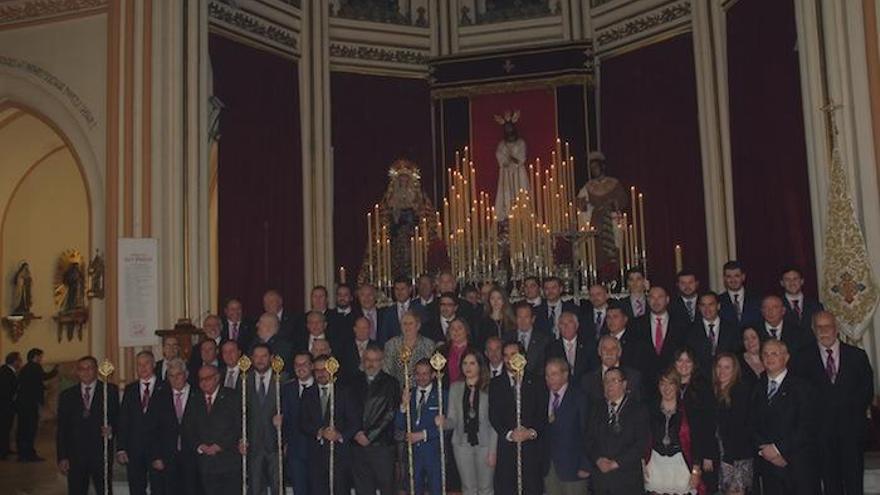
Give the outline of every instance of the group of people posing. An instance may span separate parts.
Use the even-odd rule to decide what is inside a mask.
[[[104,483],[103,443],[126,470],[131,493],[211,494],[240,493],[245,482],[251,494],[277,493],[287,483],[296,495],[367,494],[462,492],[466,494],[745,494],[862,494],[868,408],[873,398],[873,373],[865,352],[840,340],[835,317],[802,292],[803,275],[794,267],[780,274],[781,290],[767,296],[746,288],[744,268],[734,260],[724,266],[725,292],[701,291],[694,273],[679,272],[674,293],[647,285],[643,272],[634,268],[627,273],[628,296],[615,300],[603,285],[590,286],[588,300],[565,299],[559,278],[527,279],[521,285],[522,300],[510,303],[507,290],[491,284],[460,289],[451,273],[394,282],[392,304],[378,309],[373,286],[337,286],[333,308],[326,287],[313,289],[309,312],[289,314],[278,291],[265,292],[262,313],[254,323],[244,317],[240,301],[230,298],[222,315],[203,320],[204,336],[194,345],[166,336],[160,361],[148,350],[136,355],[137,378],[120,392],[110,383],[105,395],[95,359],[87,356],[76,364],[80,384],[61,393],[58,415],[58,464],[73,494],[86,493],[91,482],[100,494]],[[429,359],[439,351],[447,360],[439,378]],[[518,354],[526,358],[525,371],[519,374],[509,365]],[[284,370],[277,376],[270,363],[275,355],[284,359]],[[245,372],[237,363],[246,352],[253,366]],[[246,410],[246,441],[241,427]],[[105,409],[110,427],[102,427]]]

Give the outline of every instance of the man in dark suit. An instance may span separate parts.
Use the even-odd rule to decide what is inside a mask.
[[[616,307],[610,307],[606,323],[610,335],[619,341],[622,351],[621,362],[624,367],[633,368],[640,372],[643,384],[645,384],[643,400],[648,400],[656,395],[656,387],[652,386],[656,381],[658,370],[657,366],[658,360],[655,352],[651,345],[644,338],[627,327],[628,319],[623,309]]]
[[[89,356],[78,359],[76,370],[78,384],[66,389],[60,394],[58,403],[57,460],[59,469],[67,478],[68,493],[72,495],[87,495],[90,484],[94,486],[94,493],[103,493],[104,487],[111,465],[104,462],[105,441],[108,451],[112,452],[112,433],[115,428],[118,414],[118,388],[113,384],[107,384],[107,397],[106,408],[108,425],[105,430],[103,423],[105,406],[104,399],[104,390],[105,384],[97,379],[97,362],[94,357]]]
[[[196,446],[188,443],[189,439],[183,434],[182,425],[188,422],[187,417],[193,414],[194,397],[199,394],[198,389],[188,384],[188,372],[185,362],[178,358],[172,358],[167,362],[166,386],[162,387],[153,399],[155,411],[153,418],[155,426],[152,447],[152,466],[160,475],[165,493],[169,495],[199,495],[203,493],[199,476]]]
[[[864,451],[867,439],[867,423],[866,414],[874,397],[873,372],[865,351],[839,341],[836,318],[830,312],[820,311],[813,315],[813,329],[817,342],[817,346],[806,346],[796,360],[793,372],[813,385],[817,392],[818,399],[814,406],[819,416],[818,437],[821,455],[820,480],[826,494],[860,494],[864,492]]]
[[[623,310],[630,321],[634,324],[636,319],[640,318],[648,312],[648,306],[646,293],[647,289],[647,282],[644,271],[639,267],[633,267],[626,271],[626,284],[629,295],[619,300],[619,305]]]
[[[326,367],[329,357],[325,355],[315,358],[314,365],[315,386],[307,388],[303,394],[301,408],[301,426],[309,442],[310,493],[314,495],[330,494],[329,479],[330,442],[334,442],[334,487],[332,495],[346,495],[350,494],[349,476],[351,472],[351,441],[355,433],[361,430],[361,414],[354,396],[342,384],[330,384],[330,374]],[[334,426],[329,424],[331,401],[333,406]],[[333,401],[329,400],[333,393]]]
[[[302,337],[307,331],[307,318],[309,313],[314,312],[321,313],[324,317],[327,326],[326,330],[327,334],[332,336],[334,343],[340,339],[350,339],[349,328],[342,326],[345,322],[346,318],[338,318],[336,311],[329,306],[329,293],[326,287],[322,285],[318,285],[312,288],[310,295],[310,309],[302,314],[298,316],[293,341],[296,342],[302,339]]]
[[[676,282],[677,293],[672,297],[669,309],[670,312],[676,319],[688,322],[689,327],[699,316],[698,310],[699,282],[694,272],[684,270],[677,273]]]
[[[532,307],[536,307],[542,304],[543,300],[541,292],[541,282],[539,278],[535,276],[527,276],[522,283],[522,292],[525,301],[529,303]]]
[[[560,358],[549,358],[545,367],[545,378],[547,389],[544,394],[548,404],[548,423],[545,429],[542,441],[544,463],[543,468],[544,490],[547,495],[561,495],[573,493],[587,494],[587,479],[590,467],[585,448],[587,423],[590,413],[586,396],[580,388],[569,382],[570,370],[567,362]]]
[[[516,415],[516,398],[517,380],[509,364],[512,357],[525,351],[517,340],[505,344],[504,348],[505,366],[506,372],[491,380],[489,388],[489,413],[490,423],[497,433],[498,441],[496,452],[497,459],[494,485],[496,494],[512,494],[517,492],[517,444],[521,444],[522,460],[522,494],[541,494],[543,489],[541,438],[547,424],[547,404],[541,380],[526,370],[519,384],[521,400],[521,420],[518,427]],[[530,309],[528,302],[520,301]]]
[[[439,309],[438,313],[422,327],[422,335],[433,340],[438,343],[442,343],[446,341],[449,327],[452,321],[458,318],[464,318],[459,310],[458,298],[452,292],[440,293],[437,298],[437,302]]]
[[[437,277],[437,294],[451,293],[455,295],[457,310],[457,316],[467,321],[467,322],[473,329],[478,315],[472,309],[472,305],[468,304],[466,300],[459,295],[456,278],[451,271],[441,271]]]
[[[165,381],[167,370],[167,364],[171,359],[180,358],[180,345],[179,338],[173,335],[169,335],[162,338],[162,354],[163,358],[157,361],[154,370],[155,376],[161,381]]]
[[[401,327],[400,322],[404,314],[410,310],[411,305],[412,288],[409,279],[402,277],[394,280],[393,291],[393,304],[380,311],[380,326],[377,341],[380,345],[384,345],[385,342],[401,333]]]
[[[758,451],[756,459],[756,474],[766,495],[806,495],[818,493],[818,438],[817,433],[819,426],[815,393],[809,383],[788,370],[789,352],[784,341],[773,339],[764,343],[761,351],[765,372],[755,386],[752,393],[749,421]]]
[[[804,279],[802,271],[798,268],[792,266],[784,269],[781,273],[780,284],[784,291],[783,303],[786,309],[786,319],[792,322],[807,331],[812,331],[811,327],[813,315],[818,312],[824,310],[823,305],[815,298],[806,296],[803,292]]]
[[[8,455],[12,453],[10,449],[10,434],[15,414],[14,404],[18,388],[18,371],[22,365],[22,361],[20,353],[16,352],[10,352],[5,358],[4,366],[0,370],[0,460],[4,460]]]
[[[576,314],[566,311],[559,317],[560,338],[549,343],[547,351],[547,358],[557,358],[562,359],[568,364],[568,368],[571,375],[567,381],[571,383],[573,387],[579,388],[582,378],[588,373],[598,367],[596,348],[596,342],[591,336],[579,333],[579,322]]]
[[[205,341],[210,340],[214,342],[216,350],[218,354],[221,346],[224,341],[222,334],[222,323],[220,317],[209,313],[204,319],[202,325],[203,334],[197,343],[193,345],[189,356],[190,374],[193,380],[195,376],[203,364],[214,364],[204,360],[201,356],[201,344]]]
[[[637,320],[635,330],[652,346],[654,353],[652,357],[655,361],[654,367],[658,372],[669,367],[674,362],[674,353],[683,346],[687,337],[689,324],[687,318],[679,318],[672,314],[668,309],[670,299],[665,289],[659,286],[653,286],[648,293],[648,301],[649,311],[644,317]]]
[[[642,457],[648,445],[650,435],[648,413],[640,401],[632,400],[627,394],[627,375],[619,368],[611,368],[605,374],[603,380],[604,400],[594,405],[588,426],[586,443],[587,455],[591,463],[590,469],[594,495],[640,495],[644,493],[644,481],[641,464]]]
[[[441,460],[439,444],[442,433],[435,422],[438,415],[445,415],[445,410],[440,410],[440,392],[436,386],[435,373],[428,359],[421,359],[415,364],[413,373],[414,381],[412,389],[404,388],[400,407],[395,418],[396,429],[404,439],[404,444],[412,444],[413,482],[412,488],[407,478],[402,484],[411,493],[427,493],[436,494],[441,493]],[[407,415],[411,426],[411,432],[406,431]],[[448,392],[444,391],[444,400]]]
[[[136,357],[136,371],[137,379],[125,387],[118,422],[118,430],[116,436],[116,458],[119,463],[125,465],[130,494],[139,495],[146,495],[148,481],[151,495],[164,493],[160,475],[152,466],[153,443],[155,439],[155,405],[154,396],[164,387],[154,373],[154,358],[151,351],[140,351]]]
[[[565,311],[571,312],[576,315],[579,313],[579,309],[575,303],[571,301],[562,301],[561,297],[563,289],[562,282],[558,277],[549,277],[544,280],[543,286],[545,299],[540,305],[534,308],[535,318],[535,326],[537,330],[544,333],[554,339],[559,337],[558,321],[561,314]]]
[[[762,319],[757,329],[762,340],[779,339],[785,342],[792,356],[796,357],[804,347],[814,343],[814,336],[806,330],[795,324],[785,319],[785,307],[781,297],[774,295],[767,295],[763,300],[761,306],[761,315]]]
[[[366,318],[370,324],[370,339],[379,342],[381,325],[382,314],[377,306],[376,294],[376,290],[374,286],[370,284],[364,284],[359,287],[357,292],[358,306],[352,313],[352,319],[355,320],[360,317]],[[384,346],[384,343],[379,344]]]
[[[611,368],[621,368],[627,377],[627,394],[629,400],[642,401],[643,395],[641,373],[636,369],[622,366],[620,359],[622,354],[622,347],[620,341],[611,335],[604,335],[600,340],[598,346],[598,353],[600,360],[599,367],[585,376],[581,385],[586,394],[590,404],[597,404],[604,401],[604,386],[603,381],[605,373]]]
[[[335,322],[336,326],[343,331],[352,327],[354,323],[354,319],[352,303],[354,299],[352,290],[350,286],[346,284],[341,283],[337,285],[335,293],[336,297],[335,303],[335,307],[332,318]]]
[[[222,345],[220,352],[223,370],[221,373],[221,383],[224,387],[236,390],[240,392],[242,379],[241,370],[239,367],[239,361],[242,355],[242,351],[239,346],[238,342],[234,340],[227,340]]]
[[[580,332],[597,341],[607,331],[605,321],[609,307],[610,295],[607,288],[601,284],[593,284],[589,289],[589,300],[584,302],[581,307],[582,312]]]
[[[726,290],[720,294],[721,308],[721,319],[728,321],[735,322],[742,328],[753,325],[760,321],[760,312],[761,300],[759,296],[751,291],[746,290],[745,284],[746,280],[746,273],[741,263],[734,259],[725,263],[723,267],[723,282]]]
[[[282,433],[287,452],[286,459],[286,469],[293,486],[294,493],[298,495],[310,495],[309,464],[309,447],[312,440],[304,434],[301,428],[301,418],[303,399],[308,389],[314,386],[314,379],[312,375],[312,356],[307,352],[301,352],[295,354],[292,360],[296,379],[284,384],[281,391],[282,405]]]
[[[364,372],[359,372],[352,387],[362,411],[362,429],[354,435],[352,476],[356,493],[375,494],[378,490],[381,495],[391,495],[394,491],[394,459],[396,453],[394,435],[394,419],[399,406],[401,395],[400,387],[396,379],[383,371],[384,350],[376,344],[370,344],[364,352],[363,361]]]
[[[723,320],[720,315],[720,302],[717,294],[710,291],[701,295],[699,299],[699,319],[691,326],[686,343],[687,347],[693,350],[696,358],[699,370],[707,377],[711,379],[714,360],[717,354],[725,352],[736,353],[742,346],[741,332],[735,323]]]
[[[240,300],[236,298],[229,298],[224,306],[224,317],[222,320],[221,340],[232,340],[236,341],[241,349],[249,349],[255,336],[255,327],[253,322],[244,317],[242,304]]]
[[[336,336],[330,330],[324,313],[317,311],[309,311],[306,315],[306,323],[304,332],[298,332],[293,342],[293,348],[298,352],[307,351],[311,352],[315,341],[318,340],[327,340],[331,347],[335,347],[337,342]]]
[[[189,369],[189,378],[192,386],[198,386],[198,372],[201,367],[205,365],[210,365],[215,367],[220,370],[221,374],[225,374],[225,366],[222,360],[219,359],[219,348],[213,339],[201,340],[196,349],[197,353],[190,356]]]
[[[348,384],[357,379],[363,368],[363,361],[366,350],[372,345],[378,345],[376,342],[369,339],[370,325],[368,320],[363,317],[359,317],[354,323],[353,330],[354,338],[352,342],[343,346],[337,354],[339,357],[341,367],[339,379]]]
[[[283,373],[279,378],[270,366],[272,355],[268,345],[259,344],[252,347],[251,358],[253,363],[252,372],[247,375],[247,423],[248,439],[246,447],[248,470],[248,485],[252,494],[265,494],[268,488],[271,494],[280,495],[279,465],[276,423],[280,428],[282,419],[275,414],[281,397],[276,395],[274,380],[287,381]]]
[[[285,309],[283,298],[279,291],[271,289],[264,293],[263,300],[263,309],[264,313],[270,313],[275,315],[279,324],[278,334],[283,338],[289,340],[293,338],[295,331],[296,319],[291,312]]]
[[[254,345],[259,344],[265,344],[269,346],[273,354],[281,356],[285,361],[284,372],[289,372],[292,365],[289,357],[293,355],[294,347],[290,340],[284,337],[280,333],[280,324],[276,315],[272,313],[265,313],[259,317],[257,324],[257,333],[254,339]]]
[[[433,277],[427,274],[422,274],[418,279],[416,289],[416,296],[412,301],[412,308],[420,313],[423,325],[433,317],[439,310],[434,294],[435,292],[435,283]]]
[[[192,447],[197,455],[202,488],[206,494],[240,494],[242,480],[240,442],[241,436],[241,407],[240,396],[234,391],[221,386],[221,376],[216,366],[204,365],[198,372],[199,392],[190,397],[187,407],[192,409],[191,413],[184,416],[184,444]]]
[[[44,352],[37,348],[31,348],[27,354],[27,364],[20,370],[18,378],[18,390],[16,398],[16,410],[18,422],[16,439],[19,462],[39,462],[45,460],[37,455],[34,446],[39,420],[39,410],[44,403],[45,381],[53,378],[59,373],[57,364],[49,373],[44,372],[42,365]]]
[[[514,312],[516,329],[506,332],[504,338],[505,342],[517,342],[522,345],[527,362],[526,371],[533,375],[539,376],[543,373],[547,350],[551,337],[547,334],[535,330],[535,318],[532,305],[524,301],[520,301],[514,305]]]

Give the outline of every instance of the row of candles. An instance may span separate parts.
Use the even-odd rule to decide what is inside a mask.
[[[381,220],[379,204],[375,204],[372,212],[367,212],[368,235],[367,252],[367,268],[370,282],[379,287],[391,287],[394,276],[392,272],[391,240],[388,228]]]
[[[446,244],[452,272],[460,279],[494,278],[497,270],[500,253],[498,240],[497,215],[488,193],[476,189],[476,171],[468,149],[466,146],[463,153],[456,152],[455,165],[447,170],[447,191],[443,201],[443,221],[439,224]]]
[[[618,262],[622,281],[624,281],[626,270],[638,266],[643,270],[647,269],[645,265],[646,258],[644,193],[639,193],[633,185],[630,189],[630,213],[625,212],[619,217],[616,226],[616,232],[619,249],[619,258]]]
[[[577,211],[575,205],[576,186],[575,181],[575,162],[568,143],[564,143],[564,155],[562,141],[557,138],[555,148],[551,153],[551,160],[549,166],[543,168],[540,159],[536,159],[535,163],[529,165],[530,204],[537,220],[540,224],[548,226],[553,233],[574,231],[577,227]]]

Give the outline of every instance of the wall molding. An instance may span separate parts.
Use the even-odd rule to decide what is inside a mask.
[[[217,0],[213,0],[208,3],[208,18],[210,24],[221,29],[225,29],[288,54],[294,54],[298,53],[299,33],[279,23],[245,10],[233,4]]]
[[[603,27],[597,30],[594,37],[598,51],[606,51],[622,45],[633,43],[644,38],[673,29],[685,24],[689,24],[692,10],[691,1],[685,0],[664,5],[660,7],[622,20]]]
[[[86,124],[90,130],[94,130],[98,123],[94,113],[83,100],[69,85],[49,71],[38,65],[28,61],[0,55],[0,67],[5,67],[30,76],[55,89],[70,105],[82,119]]]
[[[103,12],[107,8],[108,0],[26,0],[0,3],[0,26],[39,22],[58,18]]]

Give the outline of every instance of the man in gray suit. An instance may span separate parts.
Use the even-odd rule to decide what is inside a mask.
[[[249,493],[264,495],[268,487],[274,495],[280,495],[277,435],[277,430],[281,424],[281,416],[275,415],[278,398],[275,391],[275,374],[270,365],[272,355],[268,345],[260,343],[252,348],[253,371],[247,375],[247,412],[248,442],[245,448],[248,459],[248,479]],[[281,380],[285,382],[286,378],[282,373]]]

